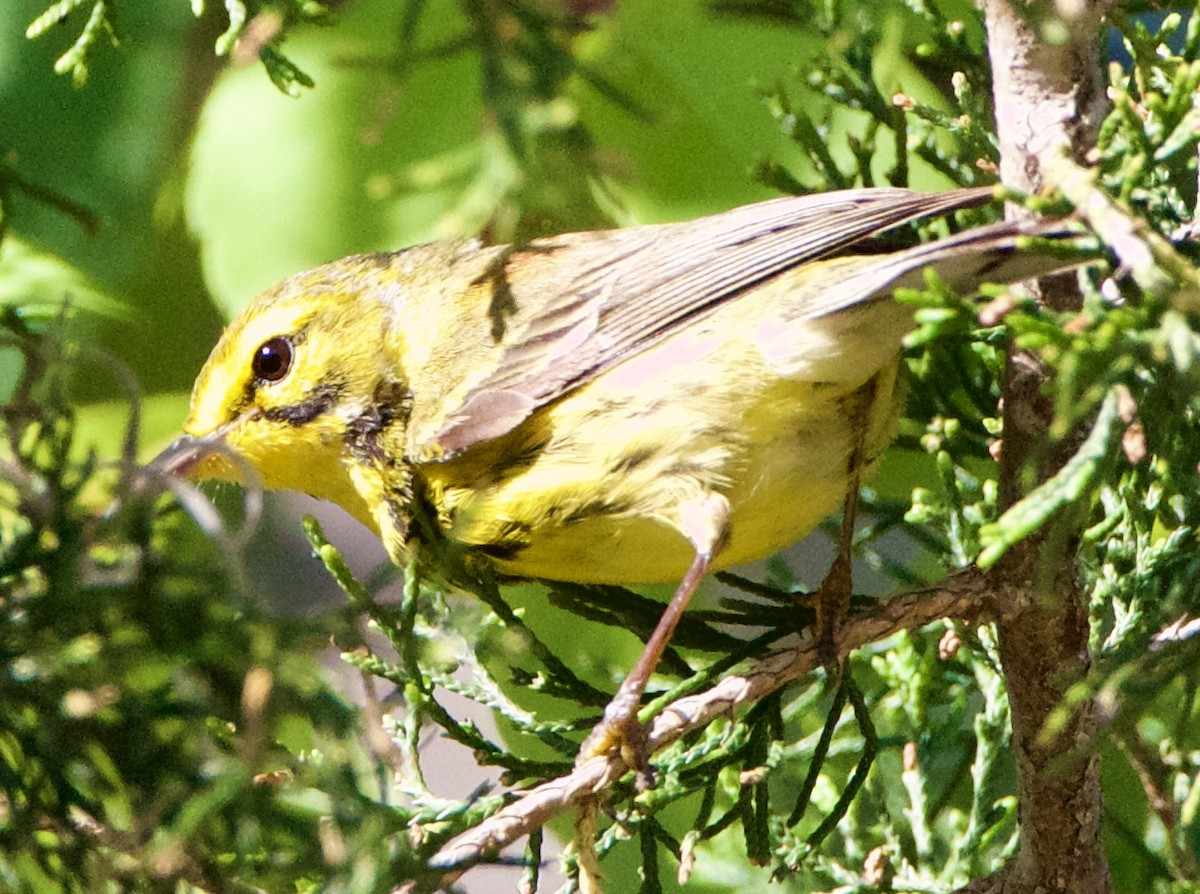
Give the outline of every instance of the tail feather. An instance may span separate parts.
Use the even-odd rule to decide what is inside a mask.
[[[869,262],[851,263],[845,276],[810,307],[811,317],[826,316],[879,296],[889,295],[897,289],[925,287],[927,270],[931,269],[954,290],[964,294],[974,294],[986,283],[1009,284],[1071,270],[1087,264],[1089,259],[1071,252],[1079,247],[1086,232],[1070,222],[1061,220],[1021,220],[1003,222],[975,228],[887,255],[872,257]],[[1043,245],[1029,244],[1033,238],[1044,241]]]

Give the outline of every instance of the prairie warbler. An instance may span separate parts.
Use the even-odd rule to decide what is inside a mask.
[[[903,249],[886,244],[880,234],[908,222],[989,202],[993,190],[983,188],[927,194],[898,189],[862,189],[762,202],[690,222],[561,235],[514,246],[463,241],[348,257],[292,277],[256,298],[227,329],[196,381],[184,434],[160,461],[166,469],[197,478],[239,478],[239,455],[269,488],[291,488],[337,503],[380,535],[392,559],[401,564],[434,533],[504,575],[578,582],[679,584],[661,622],[584,751],[597,754],[636,734],[636,708],[680,614],[706,572],[773,553],[802,537],[834,510],[891,439],[900,401],[898,352],[913,315],[890,296],[898,286],[922,286],[927,267],[959,291],[971,292],[984,282],[1013,282],[1065,266],[1052,253],[1028,247],[1027,234],[1063,239],[1073,232],[1062,224],[998,223]]]

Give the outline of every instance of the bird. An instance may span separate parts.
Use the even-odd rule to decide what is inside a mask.
[[[914,324],[911,308],[892,299],[896,288],[924,287],[929,270],[960,293],[1034,277],[1067,266],[1053,245],[1079,235],[1066,221],[1006,221],[966,229],[927,243],[904,243],[896,229],[996,201],[992,186],[925,193],[901,188],[862,188],[767,200],[691,221],[556,235],[508,246],[461,240],[355,255],[294,275],[255,298],[225,330],[196,380],[182,434],[155,462],[162,471],[197,479],[242,480],[249,467],[266,487],[298,490],[339,505],[379,535],[394,563],[445,547],[467,565],[511,578],[610,584],[676,584],[661,620],[581,751],[580,760],[618,749],[640,765],[638,713],[646,687],[685,607],[707,573],[774,553],[800,539],[843,504],[850,516],[859,483],[892,440],[903,399],[901,343]]]

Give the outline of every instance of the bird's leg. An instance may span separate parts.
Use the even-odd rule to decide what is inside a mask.
[[[672,597],[637,662],[605,709],[601,722],[592,730],[579,752],[577,764],[618,747],[625,762],[639,773],[639,787],[646,788],[652,785],[647,751],[646,732],[636,718],[645,689],[667,646],[685,609],[727,538],[729,507],[724,498],[715,494],[709,494],[684,509],[680,526],[697,549],[691,564]]]
[[[851,474],[844,503],[837,553],[815,596],[814,605],[816,612],[817,640],[817,656],[834,683],[840,675],[840,660],[838,638],[838,631],[841,620],[848,611],[852,594],[852,545],[859,487],[857,470]]]
[[[848,611],[852,595],[852,549],[862,470],[866,463],[865,445],[876,395],[875,379],[873,378],[850,396],[847,409],[851,428],[851,444],[847,459],[847,480],[836,556],[813,600],[816,613],[817,641],[817,655],[832,682],[838,682],[841,670],[838,630],[841,620]]]

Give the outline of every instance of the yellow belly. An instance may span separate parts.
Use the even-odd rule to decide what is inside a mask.
[[[865,305],[863,314],[834,317],[824,331],[808,323],[800,334],[786,332],[786,320],[761,317],[755,333],[729,325],[721,315],[625,362],[557,403],[542,409],[521,426],[521,443],[530,448],[519,462],[509,463],[520,444],[486,458],[486,452],[422,469],[451,538],[479,547],[506,574],[588,583],[676,583],[695,556],[687,514],[700,511],[697,497],[710,493],[723,497],[730,510],[727,542],[712,562],[716,569],[772,554],[801,538],[841,505],[847,491],[850,452],[860,437],[868,461],[881,452],[891,438],[898,402],[896,351],[912,317],[888,300],[886,306]],[[851,412],[863,394],[870,411]],[[845,326],[855,326],[855,337],[846,338]]]

